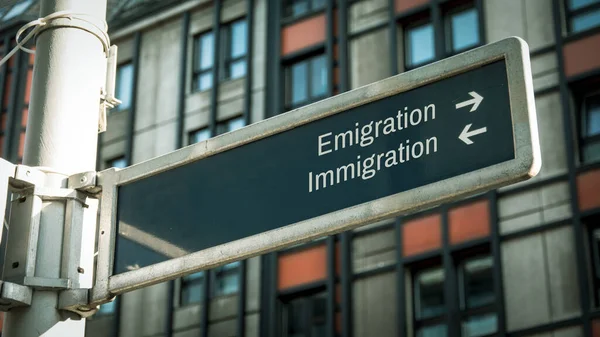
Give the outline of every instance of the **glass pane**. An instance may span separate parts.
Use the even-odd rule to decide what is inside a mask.
[[[208,69],[212,67],[214,62],[213,58],[214,54],[214,50],[213,49],[214,45],[213,36],[212,32],[208,32],[210,33],[203,34],[200,38],[199,50],[197,55],[199,55],[199,66],[198,70],[204,70]]]
[[[325,0],[312,0],[312,8],[313,10],[317,10],[323,8],[325,5]]]
[[[292,105],[295,105],[305,101],[308,99],[307,86],[307,75],[308,69],[307,62],[302,62],[292,66],[291,73],[291,101]]]
[[[493,313],[484,315],[471,317],[462,323],[462,337],[475,337],[488,335],[493,333],[497,331],[497,319],[496,314]]]
[[[445,312],[444,297],[444,274],[442,268],[436,268],[423,271],[417,274],[415,281],[415,306],[417,319],[422,319],[434,317],[442,314]]]
[[[28,9],[31,4],[33,0],[26,0],[18,3],[13,6],[7,13],[3,20],[6,21],[11,19],[22,14]]]
[[[303,14],[309,11],[309,1],[307,0],[289,0],[288,5],[288,15],[291,16],[298,16]]]
[[[586,125],[585,128],[585,136],[589,137],[591,136],[600,135],[600,94],[592,96],[586,99],[585,104],[585,121]]]
[[[231,30],[231,58],[236,58],[245,55],[247,50],[246,39],[247,29],[247,25],[245,20],[233,23]]]
[[[586,145],[583,149],[583,161],[587,163],[595,162],[599,162],[600,160],[600,142],[595,142],[597,143],[593,143]]]
[[[459,51],[476,45],[480,42],[479,31],[478,11],[475,8],[452,15],[451,19],[452,33],[452,51]]]
[[[233,131],[241,128],[245,126],[245,121],[243,117],[238,117],[240,118],[235,118],[228,121],[227,124],[227,131]],[[232,266],[228,265],[226,266],[230,266],[230,268],[236,267],[238,265],[234,265]]]
[[[103,304],[99,307],[98,314],[112,314],[115,312],[116,306],[116,300],[114,300],[114,301]]]
[[[572,26],[572,32],[580,32],[595,27],[600,26],[600,10],[597,10],[589,12],[573,17],[571,22]]]
[[[116,108],[119,110],[125,110],[130,108],[132,99],[133,77],[133,65],[130,63],[119,66],[117,69],[117,77],[115,87],[115,94],[117,98],[123,102]]]
[[[225,271],[222,270],[217,273],[215,294],[216,296],[232,294],[237,292],[239,287],[239,274],[237,270],[233,270]]]
[[[424,25],[407,30],[406,52],[407,66],[414,66],[425,63],[434,59],[435,54],[434,43],[434,36],[433,27],[431,24]]]
[[[195,83],[195,90],[197,91],[201,91],[209,89],[212,87],[212,81],[213,77],[211,71],[200,75],[197,75]]]
[[[463,302],[468,309],[479,307],[493,303],[495,299],[494,292],[494,281],[492,271],[493,262],[491,256],[486,256],[488,257],[479,258],[465,262],[463,266],[463,281],[464,297]]]
[[[187,275],[182,278],[184,282],[187,282],[202,279],[204,276],[204,271],[200,271],[202,272],[199,272]]]
[[[195,283],[182,284],[181,299],[181,304],[184,305],[201,302],[203,297],[203,282],[193,282]]]
[[[234,79],[242,77],[246,75],[246,61],[245,59],[234,62],[230,63],[229,76],[230,79]]]
[[[417,331],[417,337],[442,337],[447,336],[447,327],[444,325],[436,325],[434,326],[423,327]]]
[[[286,318],[285,323],[287,326],[283,329],[287,334],[283,334],[290,337],[292,336],[296,337],[303,336],[306,328],[305,323],[305,306],[304,299],[298,299],[285,304],[285,308]]]
[[[206,140],[210,138],[210,130],[206,128],[191,133],[190,138],[190,144],[198,143],[199,142]]]
[[[319,97],[325,95],[327,91],[327,69],[326,58],[324,55],[314,58],[311,62],[311,98]]]
[[[107,167],[124,168],[127,166],[126,159],[123,157],[115,159],[107,162]]]
[[[600,0],[569,0],[568,2],[570,10],[575,10],[586,6],[589,5],[600,2]]]

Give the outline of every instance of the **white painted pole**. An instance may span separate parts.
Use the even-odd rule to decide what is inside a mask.
[[[75,27],[61,27],[43,30],[36,40],[36,52],[23,164],[34,167],[41,166],[63,174],[52,174],[46,183],[46,187],[65,187],[67,174],[95,170],[98,120],[101,88],[104,84],[106,61],[102,43],[95,35]],[[58,291],[38,290],[34,288],[31,306],[11,309],[5,316],[3,336],[12,337],[47,336],[84,337],[85,320],[73,313],[57,309]],[[60,278],[61,259],[65,213],[64,202],[45,201],[41,212],[40,231],[35,272],[35,277]],[[59,11],[68,11],[87,14],[101,22],[106,18],[106,0],[41,0],[40,18]]]

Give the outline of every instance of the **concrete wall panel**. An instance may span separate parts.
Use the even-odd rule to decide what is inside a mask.
[[[503,277],[505,296],[505,306],[507,330],[512,331],[550,322],[550,302],[548,298],[549,285],[545,269],[544,252],[544,241],[541,234],[537,234],[507,242],[502,244]]]
[[[237,313],[238,305],[238,295],[233,295],[231,296],[222,296],[215,298],[210,301],[209,314],[209,321],[212,322],[219,321],[236,317]]]
[[[350,69],[351,73],[350,80],[352,89],[383,79],[391,75],[389,59],[389,35],[387,29],[382,29],[375,32],[360,37],[350,41]]]
[[[397,335],[396,328],[396,301],[391,299],[396,299],[396,287],[394,285],[396,281],[396,273],[387,273],[355,281],[353,288],[354,332],[354,337],[370,337],[374,336],[383,337],[391,337]]]
[[[197,304],[198,305],[190,305],[183,307],[175,308],[173,318],[173,326],[174,330],[179,330],[184,329],[191,326],[199,325],[201,322],[202,313],[202,309],[201,305]]]
[[[372,27],[387,21],[389,16],[388,0],[362,0],[350,5],[348,9],[348,31],[352,33]]]

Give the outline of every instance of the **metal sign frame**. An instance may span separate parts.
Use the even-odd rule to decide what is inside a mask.
[[[321,101],[178,150],[156,158],[122,169],[109,169],[98,173],[98,181],[102,189],[102,197],[99,230],[96,281],[91,293],[91,304],[100,304],[119,294],[173,279],[195,272],[211,268],[354,228],[372,222],[417,211],[488,190],[524,180],[536,175],[541,167],[541,161],[529,51],[526,42],[519,38],[513,37],[436,62]],[[499,60],[505,60],[516,156],[512,160],[344,209],[269,231],[199,251],[169,260],[112,276],[115,241],[117,234],[116,214],[117,210],[117,191],[119,186],[138,180],[262,139],[370,102],[375,101],[451,77]]]

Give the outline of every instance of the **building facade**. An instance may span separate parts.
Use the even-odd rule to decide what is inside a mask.
[[[600,0],[287,0],[113,0],[108,18],[112,43],[118,45],[117,95],[124,103],[108,113],[108,130],[99,136],[98,169],[132,165],[194,143],[379,80],[511,36],[519,36],[529,42],[543,163],[540,173],[531,180],[426,211],[370,225],[358,229],[128,293],[105,305],[87,323],[87,336],[153,337],[398,336],[527,336],[560,337],[600,336]],[[0,69],[0,89],[2,121],[0,137],[2,157],[17,163],[22,156],[33,57],[20,52]],[[38,4],[33,0],[20,0],[0,5],[0,50],[7,52],[20,25],[36,16]]]

